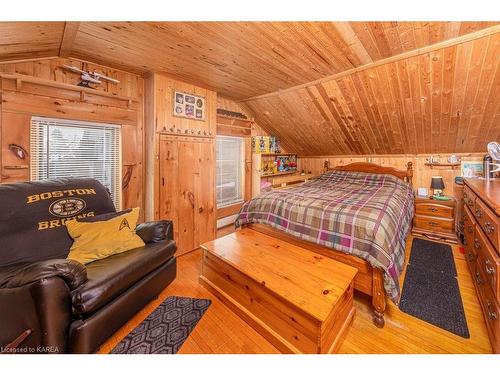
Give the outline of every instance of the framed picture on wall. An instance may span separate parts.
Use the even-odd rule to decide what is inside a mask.
[[[483,175],[483,163],[481,162],[467,161],[462,161],[461,164],[461,175],[464,177],[482,177]]]
[[[186,93],[178,91],[174,91],[173,99],[173,115],[177,117],[182,117],[200,121],[204,121],[206,108],[205,98],[197,95]]]

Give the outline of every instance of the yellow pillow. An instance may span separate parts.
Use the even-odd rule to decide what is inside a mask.
[[[130,211],[113,218],[104,221],[86,222],[80,222],[76,220],[70,220],[65,223],[69,234],[74,240],[67,259],[72,259],[85,264],[136,248],[145,245],[142,239],[136,234],[135,229],[138,220],[139,212],[139,208],[135,208]]]

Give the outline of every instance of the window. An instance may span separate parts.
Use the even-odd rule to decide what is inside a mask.
[[[217,136],[216,141],[216,160],[217,176],[216,183],[217,205],[218,208],[239,203],[243,201],[244,180],[244,146],[243,138],[226,136]]]
[[[94,178],[101,182],[109,191],[116,208],[121,209],[121,128],[117,125],[84,122],[36,117],[31,118],[31,177],[32,181],[68,177],[81,177]]]

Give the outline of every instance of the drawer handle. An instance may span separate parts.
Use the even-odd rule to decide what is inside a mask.
[[[495,274],[495,270],[494,268],[489,266],[491,263],[489,259],[488,258],[485,262],[485,269],[486,273],[490,275],[494,275]]]
[[[489,235],[493,234],[495,229],[495,227],[491,224],[493,223],[487,222],[485,224],[485,232]]]
[[[439,210],[437,209],[438,208],[432,207],[430,209],[431,212],[436,212]]]
[[[481,218],[482,217],[482,213],[480,209],[478,208],[477,207],[475,211],[475,215],[477,218]]]
[[[478,239],[474,239],[474,248],[476,249],[480,249],[481,247],[480,243],[479,243]]]
[[[483,281],[480,276],[479,272],[476,272],[475,277],[476,282],[478,285],[482,285],[483,283]]]
[[[468,233],[473,233],[474,230],[472,226],[468,226],[467,229]]]
[[[489,319],[492,320],[496,320],[498,317],[496,312],[492,309],[494,304],[489,301],[487,301],[487,314]]]
[[[429,225],[434,227],[440,225],[438,223],[431,221],[428,222]]]
[[[475,257],[473,253],[469,252],[470,253],[467,253],[468,260],[471,262],[473,262],[475,259]]]

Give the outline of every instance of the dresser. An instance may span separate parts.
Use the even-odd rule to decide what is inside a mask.
[[[499,250],[500,236],[500,178],[489,182],[479,179],[466,178],[463,195],[464,205],[463,219],[464,225],[464,241],[466,258],[481,306],[494,352],[500,354],[500,254]]]
[[[429,197],[415,197],[415,213],[413,221],[412,234],[418,237],[424,237],[435,240],[440,240],[453,243],[457,243],[457,238],[455,228],[455,221],[457,208],[456,201],[453,197],[450,201],[441,201],[432,199]]]

